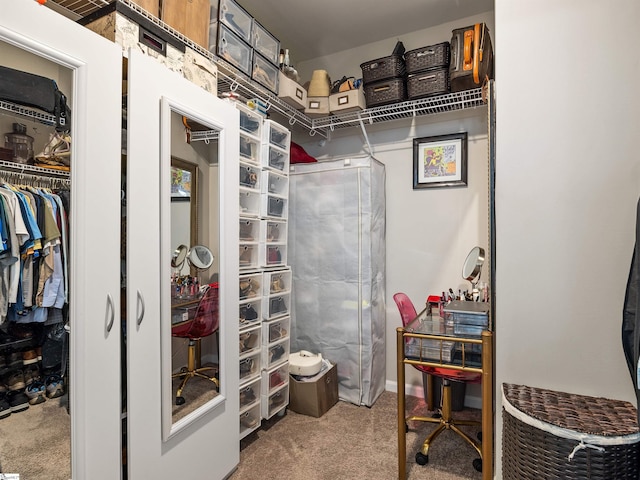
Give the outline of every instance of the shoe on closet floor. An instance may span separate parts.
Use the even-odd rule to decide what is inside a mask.
[[[29,408],[29,398],[21,391],[14,391],[7,394],[8,401],[10,405],[12,413],[23,411]]]
[[[11,407],[6,397],[5,393],[0,393],[0,419],[2,419],[7,417],[12,414],[11,413]]]
[[[22,361],[23,365],[28,365],[33,364],[38,362],[38,355],[35,349],[30,349],[32,350],[27,350],[22,352]]]
[[[33,326],[29,323],[22,324],[14,322],[9,322],[9,326],[8,331],[9,334],[17,339],[25,339],[32,338],[34,334]]]
[[[41,379],[40,371],[37,365],[33,365],[24,369],[23,374],[24,372],[24,382],[27,387],[33,382]]]
[[[51,399],[52,398],[56,398],[62,396],[64,393],[64,388],[62,376],[55,374],[48,376],[45,381],[46,392],[46,396]]]
[[[12,372],[11,372],[6,376],[5,383],[6,386],[9,391],[17,391],[22,390],[26,387],[23,371],[21,370],[17,370]]]
[[[46,401],[46,389],[45,384],[41,381],[38,380],[33,382],[26,388],[25,393],[29,400],[28,400],[30,405],[36,405],[42,403]]]
[[[23,362],[22,358],[22,354],[19,352],[12,352],[14,353],[9,353],[5,355],[5,366],[8,368],[13,368],[17,367],[22,366]]]

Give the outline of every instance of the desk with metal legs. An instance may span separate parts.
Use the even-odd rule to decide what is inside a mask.
[[[425,324],[428,328],[421,329],[416,322],[424,321],[433,322],[432,317],[428,317],[425,310],[419,314],[415,321],[405,329],[401,327],[397,328],[397,374],[398,396],[398,480],[405,480],[407,456],[406,451],[406,427],[409,417],[406,416],[405,387],[405,365],[420,365],[481,373],[482,377],[482,440],[480,449],[482,461],[482,480],[493,480],[493,411],[494,407],[493,370],[493,333],[489,331],[483,331],[480,337],[456,335],[451,334],[451,329],[445,328],[435,329],[439,333],[434,333],[431,324]],[[422,342],[420,344],[420,355],[407,357],[405,350],[407,340],[413,338],[420,342],[424,341],[435,342],[440,345],[440,355],[423,356]],[[462,354],[460,359],[448,360],[442,349],[443,343],[454,341],[461,346]],[[468,360],[465,352],[470,350],[475,345],[481,345],[481,364]],[[418,333],[422,330],[430,333]]]

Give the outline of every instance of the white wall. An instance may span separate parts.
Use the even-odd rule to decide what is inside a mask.
[[[634,401],[632,382],[624,360],[621,339],[621,314],[633,247],[636,204],[640,190],[640,155],[637,147],[640,130],[640,98],[637,92],[640,64],[638,57],[640,4],[637,0],[621,0],[612,3],[595,0],[543,0],[529,1],[495,0],[495,19],[497,118],[496,206],[497,210],[496,309],[496,385],[498,396],[503,381],[581,394]],[[500,466],[501,436],[501,405],[499,396],[496,408],[496,456]]]
[[[470,288],[461,277],[462,265],[469,251],[477,244],[488,249],[488,179],[487,108],[482,107],[469,111],[450,113],[367,126],[367,135],[372,146],[374,156],[386,166],[387,228],[386,232],[387,256],[386,310],[387,316],[386,367],[387,389],[396,389],[396,328],[402,325],[392,294],[403,291],[409,295],[419,312],[429,294],[438,294],[447,289]],[[413,157],[412,142],[414,138],[468,131],[469,162],[468,188],[412,190]],[[305,63],[310,72],[314,69],[327,69],[331,75],[341,76],[343,72],[360,76],[359,65],[365,61],[390,54],[396,41],[392,39]],[[309,154],[321,160],[337,156],[367,153],[366,140],[359,127],[333,131],[332,138],[321,147],[317,137],[295,136],[294,141],[302,144]],[[492,14],[488,13],[430,29],[408,34],[401,38],[408,50],[449,40],[453,29],[485,20],[491,28],[493,24]],[[411,393],[421,395],[422,377],[416,370],[407,368],[407,384],[413,387]],[[470,385],[468,389],[467,404],[480,407],[480,391],[478,385]],[[486,266],[483,270],[484,280],[488,279],[488,270]],[[355,66],[357,71],[348,70]]]

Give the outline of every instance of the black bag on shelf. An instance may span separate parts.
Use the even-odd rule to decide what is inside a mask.
[[[66,96],[59,90],[55,81],[45,77],[2,66],[0,66],[0,100],[41,110],[55,116],[56,120],[56,130],[61,131],[69,131],[71,126],[71,111],[67,103]]]

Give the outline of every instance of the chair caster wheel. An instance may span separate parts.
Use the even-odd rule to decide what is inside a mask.
[[[428,462],[428,455],[421,454],[423,453],[421,452],[417,452],[415,458],[417,464],[422,465],[426,465]]]
[[[482,459],[478,458],[477,458],[473,460],[472,464],[475,470],[479,472],[482,472]]]
[[[183,405],[185,402],[185,398],[181,396],[177,397],[176,396],[175,404],[178,405]]]

